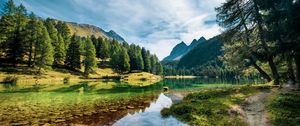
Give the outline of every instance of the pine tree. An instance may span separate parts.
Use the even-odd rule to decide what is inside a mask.
[[[57,65],[63,65],[64,63],[64,61],[66,56],[65,47],[64,47],[65,45],[62,37],[59,33],[58,36],[58,40],[56,44],[55,43],[55,47],[54,51],[55,49],[54,58],[54,64]]]
[[[71,42],[71,34],[70,29],[69,29],[67,24],[65,22],[59,21],[58,22],[56,25],[57,30],[59,34],[63,37],[63,40],[65,44],[65,49],[68,49],[68,47]]]
[[[85,51],[84,55],[85,57],[84,62],[85,70],[84,68],[84,73],[85,77],[89,77],[87,76],[92,72],[93,72],[94,67],[96,67],[96,51],[94,46],[92,40],[88,37],[85,43]]]
[[[156,66],[158,62],[158,57],[157,59],[156,55],[152,55],[150,59],[151,67],[152,65],[151,73],[156,74],[157,70],[157,67]]]
[[[149,72],[151,68],[151,67],[150,64],[151,66],[150,61],[150,55],[149,54],[151,53],[144,48],[142,48],[142,56],[144,64],[144,70],[145,72]]]
[[[28,55],[28,60],[27,64],[29,68],[30,67],[32,66],[34,61],[33,62],[35,45],[37,43],[39,35],[43,32],[42,31],[41,26],[39,26],[39,22],[36,16],[32,13],[31,13],[29,17],[30,20],[26,26],[24,35],[25,37],[22,42],[24,47],[24,52],[25,50],[27,57]]]
[[[156,73],[154,74],[158,75],[162,75],[163,73],[163,67],[158,61],[155,66],[156,66]]]
[[[81,68],[80,50],[81,47],[80,46],[82,42],[81,43],[81,38],[76,36],[77,35],[73,35],[71,39],[71,42],[68,48],[66,56],[65,65],[66,65],[72,69],[75,70],[77,70]]]
[[[17,7],[15,5],[13,0],[8,0],[4,5],[3,12],[2,10],[2,15],[9,16],[14,15],[16,13],[17,9]]]
[[[54,47],[56,47],[56,45],[58,42],[58,32],[56,28],[55,27],[55,21],[49,18],[47,18],[45,22],[45,25],[48,31],[50,38],[51,38],[51,42]]]
[[[97,57],[102,59],[106,59],[109,58],[109,50],[110,52],[109,48],[108,41],[103,39],[99,37],[98,40],[99,44],[98,42],[97,51]]]
[[[114,69],[115,70],[121,73],[125,72],[129,72],[130,70],[130,59],[127,51],[126,48],[122,47],[118,52],[115,52],[111,59],[111,64]]]
[[[130,60],[127,50],[125,49],[127,48],[122,48],[120,55],[120,66],[121,64],[120,70],[123,72],[129,72],[130,70],[130,62],[129,64]]]
[[[37,43],[36,41],[35,50],[35,63],[39,68],[40,71],[41,69],[42,68],[50,68],[52,65],[54,59],[53,58],[53,48],[51,43],[51,39],[50,38],[47,30],[45,26],[40,22],[39,22],[38,26],[40,27],[41,31],[40,35],[39,35]]]
[[[8,1],[8,2],[5,8],[8,8],[7,11],[9,14],[5,14],[5,16],[1,17],[0,28],[1,26],[0,37],[0,43],[4,51],[5,51],[6,57],[10,63],[12,63],[15,67],[17,63],[23,60],[24,53],[24,49],[22,43],[23,38],[24,40],[24,33],[27,22],[27,16],[25,6],[21,5],[17,8],[13,3],[13,1]],[[10,14],[11,10],[15,11],[14,12]],[[13,8],[15,9],[11,9],[12,8]]]
[[[131,44],[129,48],[129,49],[128,53],[130,58],[130,62],[131,70],[143,70],[144,68],[144,63],[141,51],[141,48],[140,47],[133,44]]]

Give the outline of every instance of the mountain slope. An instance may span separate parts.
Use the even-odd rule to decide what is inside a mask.
[[[110,40],[114,39],[120,42],[125,42],[125,40],[119,35],[115,32],[111,30],[112,31],[106,32],[102,29],[96,26],[87,24],[79,24],[71,22],[66,22],[71,32],[71,34],[75,34],[79,36],[84,36],[84,37],[88,36],[92,36],[93,35],[97,37],[101,37],[106,39],[110,39]]]
[[[181,68],[190,68],[200,66],[204,64],[213,60],[215,60],[222,54],[221,49],[221,48],[223,45],[218,36],[217,36],[205,42],[201,43],[196,47],[190,51],[186,55],[182,57],[178,64],[178,67]]]
[[[165,58],[164,57],[164,61],[170,61],[175,60],[182,57],[187,52],[188,48],[188,47],[184,42],[180,42],[182,43],[177,44],[172,50],[170,54],[170,55]]]
[[[170,55],[163,59],[163,62],[176,61],[178,61],[185,55],[190,51],[192,50],[200,44],[206,41],[207,40],[203,37],[202,37],[198,40],[194,39],[188,47],[183,41],[175,46],[172,50],[170,54]]]

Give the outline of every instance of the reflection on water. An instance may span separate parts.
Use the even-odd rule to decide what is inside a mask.
[[[0,126],[5,125],[43,125],[48,123],[52,125],[84,124],[87,125],[112,125],[115,121],[115,125],[172,125],[184,125],[172,117],[163,119],[160,114],[160,110],[165,107],[169,107],[174,102],[178,101],[180,95],[169,95],[160,94],[166,86],[172,94],[179,91],[180,93],[187,92],[191,90],[207,88],[215,88],[234,85],[237,82],[222,80],[197,78],[195,79],[165,79],[155,84],[143,87],[137,86],[131,86],[130,84],[118,81],[110,81],[100,80],[96,82],[86,82],[64,85],[66,84],[45,84],[41,85],[31,84],[0,84]],[[240,81],[239,83],[253,83],[255,82]],[[254,83],[260,83],[258,81]]]
[[[116,122],[113,126],[184,126],[187,125],[183,123],[174,118],[175,117],[162,118],[160,111],[164,108],[169,108],[172,104],[172,100],[163,94],[161,93],[156,101],[150,104],[150,106],[143,111],[140,111],[133,114],[129,114],[124,117]]]

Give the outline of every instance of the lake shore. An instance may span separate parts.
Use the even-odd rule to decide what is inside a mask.
[[[267,126],[276,125],[298,125],[300,122],[299,116],[300,112],[299,106],[300,104],[300,94],[299,89],[289,88],[281,88],[278,86],[267,84],[262,85],[247,86],[233,87],[227,87],[222,89],[204,90],[200,91],[196,91],[184,97],[182,101],[176,104],[172,105],[170,109],[167,108],[162,110],[161,113],[165,118],[171,115],[184,122],[191,125],[231,125],[235,126],[248,125],[252,126],[261,125]]]
[[[48,70],[44,71],[41,75],[35,74],[35,69],[25,68],[17,68],[19,69],[7,70],[1,70],[0,68],[0,83],[6,83],[7,79],[9,80],[7,81],[14,81],[19,84],[52,84],[73,83],[77,83],[85,81],[96,81],[100,79],[115,79],[130,83],[137,86],[143,86],[150,85],[159,81],[162,79],[160,76],[145,72],[122,74],[120,74],[115,72],[111,69],[109,68],[105,68],[101,69],[97,68],[94,73],[90,74],[88,78],[83,77],[82,73],[80,72],[75,72],[63,69],[56,69]],[[140,82],[144,82],[141,85]]]
[[[189,79],[198,78],[201,76],[182,76],[176,75],[178,76],[164,76],[164,78],[175,79]]]

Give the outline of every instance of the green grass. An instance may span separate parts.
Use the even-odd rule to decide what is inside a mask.
[[[172,105],[170,109],[162,109],[161,114],[165,117],[170,115],[174,116],[180,120],[187,123],[191,125],[198,125],[205,126],[216,125],[241,126],[248,125],[240,116],[239,114],[235,113],[230,113],[229,111],[233,105],[240,104],[249,96],[262,90],[269,90],[269,87],[265,86],[243,86],[237,87],[218,89],[208,90],[199,91],[191,94],[185,97],[182,102]]]
[[[291,92],[287,93],[279,93],[273,96],[268,105],[267,108],[271,122],[276,126],[299,126],[300,124],[300,96],[299,92],[298,94]]]

